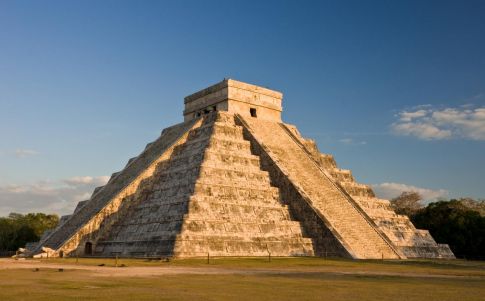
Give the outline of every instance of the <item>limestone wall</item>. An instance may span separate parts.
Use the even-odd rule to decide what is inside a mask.
[[[234,114],[237,113],[246,116],[251,116],[250,109],[256,110],[258,118],[280,122],[281,121],[282,101],[282,93],[261,87],[229,79],[228,79],[188,96],[184,100],[185,105],[184,118],[187,121],[201,116],[211,111],[226,111]]]

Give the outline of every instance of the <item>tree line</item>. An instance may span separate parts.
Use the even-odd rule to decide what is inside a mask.
[[[448,244],[456,257],[460,258],[485,260],[485,200],[476,200],[469,198],[465,198],[446,200],[442,200],[423,205],[421,195],[416,192],[403,192],[401,195],[391,200],[391,205],[396,212],[408,216],[416,228],[428,230],[437,243],[441,243]]]
[[[25,215],[17,213],[11,213],[6,217],[0,217],[0,251],[16,251],[19,247],[24,247],[26,243],[38,241],[42,235],[46,230],[55,228],[59,221],[59,217],[55,214],[33,213],[25,214]]]

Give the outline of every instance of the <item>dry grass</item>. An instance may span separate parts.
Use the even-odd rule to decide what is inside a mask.
[[[40,271],[35,272],[31,269],[0,270],[0,300],[189,300],[368,300],[461,300],[482,300],[485,295],[485,264],[477,262],[455,261],[435,261],[393,262],[334,260],[326,260],[315,258],[274,259],[270,262],[263,258],[225,259],[211,259],[211,264],[207,265],[206,259],[178,260],[167,262],[121,259],[118,263],[127,265],[126,269],[136,266],[150,266],[154,269],[164,266],[170,268],[190,267],[204,269],[208,267],[215,269],[233,270],[235,274],[187,275],[164,275],[144,277],[101,277],[90,271],[74,269],[75,259],[56,259],[39,263]],[[79,265],[114,265],[114,259],[80,259]],[[66,263],[64,273],[48,267],[50,263]]]

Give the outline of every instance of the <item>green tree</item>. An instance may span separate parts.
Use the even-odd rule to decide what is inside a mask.
[[[7,217],[0,218],[0,250],[14,251],[21,247],[25,246],[25,243],[39,240],[42,234],[46,230],[51,229],[56,227],[59,221],[59,217],[56,215],[47,215],[43,213],[30,213],[25,215],[16,213],[12,213]]]
[[[485,259],[485,217],[481,216],[479,212],[470,209],[458,200],[452,200],[450,201],[440,201],[435,203],[431,203],[424,209],[411,216],[411,220],[417,228],[427,229],[438,243],[447,243],[457,257],[476,259]]]

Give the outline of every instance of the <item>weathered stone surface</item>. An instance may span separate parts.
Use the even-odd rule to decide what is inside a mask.
[[[296,130],[295,135],[299,141],[306,146],[314,160],[333,177],[334,181],[341,185],[346,191],[359,205],[374,222],[377,226],[389,239],[396,248],[407,258],[454,258],[453,254],[447,245],[437,244],[427,230],[416,229],[407,216],[396,214],[391,207],[389,201],[376,198],[371,188],[367,185],[357,183],[349,170],[343,170],[338,168],[336,163],[332,156],[327,154],[321,154],[313,140],[303,138]]]
[[[207,115],[201,126],[191,130],[185,143],[178,146],[168,162],[154,173],[150,180],[151,191],[141,201],[135,199],[131,201],[137,204],[126,216],[113,225],[109,234],[96,241],[95,255],[108,256],[161,256],[174,255],[180,257],[205,256],[209,253],[213,256],[266,256],[270,253],[275,256],[302,255],[313,255],[312,240],[303,237],[299,223],[290,219],[288,208],[279,201],[278,190],[270,185],[268,173],[261,170],[258,156],[251,154],[249,143],[243,139],[242,127],[235,125],[233,115],[221,113]]]
[[[184,100],[185,104],[184,117],[186,121],[199,117],[211,111],[226,111],[230,113],[237,113],[249,117],[253,115],[263,119],[281,122],[282,100],[282,93],[265,88],[229,79],[226,79],[219,83],[188,96]]]
[[[381,231],[375,226],[373,222],[350,196],[332,180],[330,176],[314,161],[304,147],[283,124],[261,120],[254,118],[241,118],[247,129],[249,134],[255,142],[262,146],[262,150],[269,156],[271,160],[289,180],[295,188],[301,198],[305,200],[302,204],[312,209],[324,222],[326,226],[352,257],[357,258],[403,258],[402,254],[392,245]],[[305,223],[305,216],[299,216],[298,219]],[[310,229],[306,232],[314,232],[318,237],[320,234]]]
[[[69,254],[76,250],[80,253],[82,252],[77,249],[101,230],[108,228],[111,223],[120,216],[117,211],[129,207],[129,202],[124,202],[137,193],[143,193],[142,181],[153,173],[158,161],[166,160],[176,143],[186,135],[187,130],[193,127],[197,123],[195,120],[174,126],[165,130],[157,141],[152,146],[147,149],[131,164],[125,168],[121,174],[114,178],[110,179],[109,183],[100,190],[93,194],[92,198],[81,207],[78,212],[51,233],[41,240],[37,248],[32,251],[38,254],[43,246],[51,248],[58,252],[62,250],[64,254]]]
[[[232,80],[225,81],[186,97],[184,114],[185,122],[164,130],[160,138],[147,146],[140,156],[131,159],[122,171],[114,173],[107,184],[95,190],[90,200],[79,203],[73,215],[64,217],[57,228],[43,236],[39,243],[30,245],[31,254],[38,257],[79,255],[136,257],[169,256],[185,257],[208,256],[282,256],[335,255],[353,258],[406,258],[415,257],[452,258],[453,254],[446,245],[437,245],[427,231],[415,229],[407,217],[396,215],[389,206],[389,201],[377,199],[369,186],[357,183],[349,170],[340,170],[331,155],[321,154],[314,141],[302,137],[295,126],[281,123],[281,93],[264,88]]]

